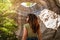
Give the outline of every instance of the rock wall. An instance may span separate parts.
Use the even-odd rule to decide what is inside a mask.
[[[21,34],[20,35],[22,28],[22,24],[26,23],[25,22],[25,15],[27,15],[29,13],[36,13],[34,14],[39,15],[42,10],[46,8],[47,9],[51,10],[51,11],[55,12],[55,13],[60,15],[60,0],[11,0],[13,3],[13,7],[16,11],[17,10],[18,17],[17,21],[18,19],[18,29],[16,33],[20,36]],[[33,7],[31,8],[26,8],[20,5],[22,2],[36,2],[38,4]],[[24,17],[21,17],[22,16]]]

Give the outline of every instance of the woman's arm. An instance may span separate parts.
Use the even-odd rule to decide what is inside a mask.
[[[23,33],[22,40],[26,40],[27,38],[27,30],[24,26],[23,31]]]
[[[42,40],[42,35],[40,30],[39,28],[37,32],[38,36],[38,40]]]

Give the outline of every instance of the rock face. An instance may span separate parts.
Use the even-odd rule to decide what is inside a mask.
[[[46,3],[48,7],[48,9],[52,10],[53,11],[58,14],[60,13],[60,9],[57,5],[57,1],[59,0],[44,0]]]
[[[60,15],[58,15],[52,11],[48,10],[49,9],[45,9],[43,10],[42,10],[39,16],[40,18],[43,22],[47,28],[57,29],[60,25]]]
[[[24,24],[25,23],[25,15],[27,15],[28,13],[35,13],[36,15],[39,15],[39,14],[44,14],[45,16],[43,16],[41,15],[42,18],[40,19],[44,21],[41,23],[41,26],[43,26],[43,27],[41,27],[42,34],[44,30],[46,29],[47,33],[46,35],[49,36],[47,35],[48,34],[48,31],[51,32],[51,31],[49,31],[49,29],[46,29],[46,28],[52,28],[52,29],[55,29],[56,25],[56,23],[58,24],[58,27],[60,25],[60,15],[58,15],[58,18],[57,18],[56,12],[57,13],[60,14],[60,0],[13,0],[13,1],[16,1],[14,2],[14,8],[17,9],[18,19],[17,20],[18,20],[18,31],[16,33],[19,34],[18,36],[20,36],[21,34],[20,34],[22,30],[22,26],[24,26],[22,24]],[[20,3],[22,3],[22,2],[36,2],[38,5],[36,5],[30,8],[26,8],[20,5]],[[45,11],[45,10],[42,9],[48,8],[47,9],[50,9]],[[52,31],[53,33],[54,34],[55,31]],[[46,11],[49,11],[49,12],[46,13]],[[57,19],[58,19],[58,23],[57,23]],[[55,26],[52,28],[52,26]],[[40,13],[41,10],[42,12]],[[44,27],[45,29],[43,30]],[[56,13],[54,13],[55,11]],[[56,16],[55,18],[54,16]],[[57,5],[59,5],[57,6]],[[52,16],[50,17],[50,16]],[[53,17],[51,18],[51,17]],[[49,18],[47,19],[47,18]],[[50,20],[50,19],[52,19]],[[45,23],[43,24],[43,23]],[[50,29],[50,30],[52,30]],[[49,35],[51,35],[49,34]],[[19,38],[21,38],[19,37]],[[39,6],[39,7],[38,7]],[[43,11],[42,10],[43,10]],[[50,11],[51,10],[51,11]],[[53,11],[53,12],[52,12]],[[45,14],[46,14],[46,15]],[[54,16],[53,15],[54,15]],[[45,18],[46,17],[46,18]],[[50,21],[50,22],[49,21]],[[44,24],[45,24],[45,25]],[[52,25],[53,24],[53,25]],[[44,25],[44,26],[43,26]],[[46,27],[45,27],[46,26]],[[42,31],[43,30],[43,31]],[[47,31],[48,30],[48,31]],[[46,32],[45,32],[46,33]],[[46,37],[46,36],[45,36]],[[49,40],[49,39],[48,40]]]
[[[58,15],[54,12],[50,10],[46,9],[45,9],[43,10],[42,10],[39,16],[40,18],[43,22],[46,27],[45,31],[42,33],[42,36],[43,40],[60,40],[59,36],[60,38],[60,33],[59,35],[60,31],[60,15]],[[44,29],[44,28],[43,27],[43,29]]]
[[[55,0],[56,4],[60,7],[60,0]]]

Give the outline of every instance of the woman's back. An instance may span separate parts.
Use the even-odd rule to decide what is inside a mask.
[[[34,33],[31,28],[29,24],[30,23],[28,23],[23,26],[27,29],[28,33],[28,37],[37,37],[37,33]]]

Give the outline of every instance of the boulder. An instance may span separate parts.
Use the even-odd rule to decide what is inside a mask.
[[[39,16],[40,18],[43,22],[47,28],[57,29],[60,25],[60,15],[58,15],[54,12],[50,10],[46,9],[45,9],[43,10],[42,10]]]
[[[59,34],[60,33],[60,29],[59,26],[60,26],[60,15],[58,15],[54,12],[50,10],[47,9],[45,9],[41,11],[40,15],[39,15],[39,17],[43,23],[45,25],[46,29],[44,28],[42,30],[44,30],[44,32],[42,33],[42,38],[43,40],[60,40],[59,36],[60,37],[60,34]],[[44,29],[45,29],[45,30]]]

